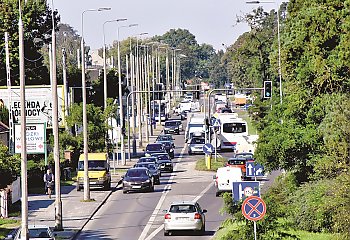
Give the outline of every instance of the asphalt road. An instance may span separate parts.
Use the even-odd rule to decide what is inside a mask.
[[[211,239],[215,232],[226,217],[221,215],[219,211],[222,206],[222,198],[215,198],[215,190],[213,186],[213,172],[199,172],[194,170],[196,159],[202,156],[188,156],[184,141],[183,134],[180,135],[174,135],[176,148],[175,151],[176,156],[174,160],[175,166],[173,174],[164,174],[161,178],[161,185],[156,185],[154,193],[137,193],[123,194],[121,189],[116,189],[107,201],[88,223],[80,234],[76,239],[108,239],[143,240],[171,238],[182,239]],[[195,236],[188,232],[180,232],[173,236],[163,237],[163,223],[164,215],[163,210],[168,209],[171,202],[185,200],[198,200],[202,207],[208,210],[206,228],[206,234],[203,236]]]
[[[161,184],[155,186],[155,192],[151,193],[137,193],[123,194],[120,188],[115,190],[105,204],[88,223],[80,234],[77,239],[114,239],[137,240],[166,239],[211,239],[219,227],[221,223],[228,216],[223,216],[219,212],[223,205],[223,199],[215,196],[215,189],[213,183],[213,178],[214,172],[199,172],[194,169],[196,160],[204,155],[187,156],[187,150],[183,134],[179,135],[174,135],[176,148],[174,161],[175,167],[173,173],[165,174],[161,177]],[[202,236],[197,236],[190,232],[176,232],[169,236],[164,237],[163,232],[164,210],[168,210],[171,202],[183,200],[198,200],[203,209],[207,209],[206,218],[206,233]],[[274,179],[279,173],[277,172],[260,179],[262,192],[272,183]],[[219,153],[225,157],[229,157],[234,154],[231,152]]]

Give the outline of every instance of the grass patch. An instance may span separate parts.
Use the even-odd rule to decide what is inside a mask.
[[[241,110],[239,111],[237,111],[238,117],[241,118],[247,122],[248,126],[248,134],[251,135],[255,135],[257,134],[257,130],[255,126],[252,123],[251,117],[249,115],[247,111]]]
[[[215,157],[213,155],[211,161],[211,166],[210,170],[206,168],[205,157],[203,157],[197,160],[196,164],[195,169],[199,171],[217,171],[218,168],[223,167],[227,160],[226,158],[220,157],[217,158],[217,161],[215,161]]]
[[[296,236],[298,240],[336,240],[343,239],[341,234],[329,233],[316,233],[299,230],[292,230],[294,229],[285,230],[285,228],[281,229],[279,229],[283,232],[292,235]],[[229,219],[226,219],[221,225],[219,229],[215,234],[213,238],[213,240],[217,240],[224,239],[229,233],[238,229],[240,225],[245,224],[244,222],[240,222]],[[288,240],[297,239],[295,238],[289,237],[285,237],[283,239]],[[280,219],[281,222],[284,219]]]
[[[20,225],[20,221],[12,219],[0,219],[0,239],[7,237],[7,236],[12,230],[16,228]]]
[[[93,199],[88,199],[90,200],[80,200],[80,202],[95,202],[97,200]]]

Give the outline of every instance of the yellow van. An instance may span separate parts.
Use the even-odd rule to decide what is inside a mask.
[[[88,153],[88,171],[90,186],[97,187],[101,187],[106,190],[110,190],[111,186],[111,176],[109,170],[109,161],[107,153]],[[78,162],[77,183],[77,192],[84,188],[84,158],[85,160],[84,154],[81,154]]]

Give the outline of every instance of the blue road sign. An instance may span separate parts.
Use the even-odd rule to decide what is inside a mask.
[[[204,145],[203,147],[203,151],[205,154],[209,154],[208,155],[213,153],[214,152],[214,148],[212,144],[208,143]]]
[[[259,197],[253,196],[249,196],[251,197],[246,198],[243,203],[242,206],[242,213],[246,219],[253,221],[257,221],[263,218],[266,212],[266,205],[264,201]]]
[[[213,126],[216,127],[220,127],[221,125],[221,123],[220,119],[215,119]]]
[[[246,164],[246,177],[260,177],[264,176],[264,167],[260,164],[256,163],[252,161],[247,161]]]
[[[242,199],[244,199],[250,196],[256,196],[260,197],[260,182],[256,181],[243,181],[241,182],[233,182],[233,200],[236,202]]]

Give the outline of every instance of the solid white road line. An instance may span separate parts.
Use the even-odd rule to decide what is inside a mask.
[[[164,224],[161,224],[158,228],[151,233],[145,240],[150,240],[154,238],[164,227]],[[197,197],[192,200],[194,201],[198,201],[209,189],[213,184],[214,183],[210,183]]]
[[[148,222],[142,232],[138,240],[144,240],[147,235],[148,232],[153,224],[156,217],[164,201],[166,196],[171,188],[171,186],[170,182],[172,182],[174,177],[172,174],[168,181],[168,183],[164,189],[162,193],[162,195],[159,201],[150,218]],[[178,157],[180,162],[187,147],[187,144],[185,144],[181,152],[179,157]],[[179,165],[177,163],[174,169],[175,171]]]

